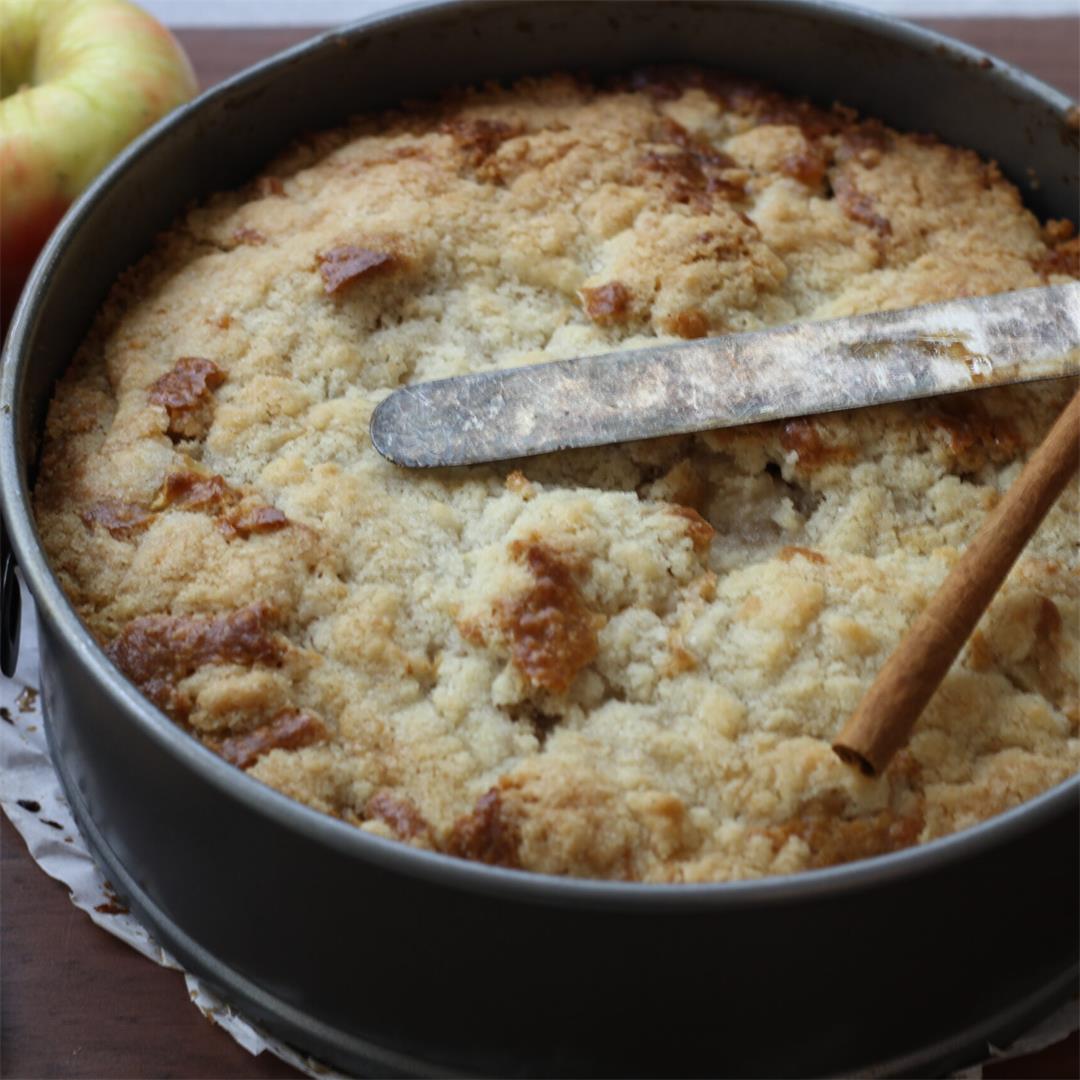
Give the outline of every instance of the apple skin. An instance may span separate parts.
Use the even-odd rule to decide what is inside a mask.
[[[127,0],[0,0],[0,253],[0,290],[4,325],[37,253],[69,205],[101,170],[133,138],[173,108],[192,98],[197,88],[191,65],[178,43],[160,23]]]

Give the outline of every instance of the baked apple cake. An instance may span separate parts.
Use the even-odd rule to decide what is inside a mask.
[[[1051,511],[899,756],[881,779],[867,779],[835,758],[829,744],[882,664],[1075,388],[1054,382],[456,470],[409,472],[380,459],[367,438],[372,408],[397,386],[426,379],[1059,282],[1079,276],[1072,224],[1037,221],[994,164],[925,134],[901,134],[839,105],[825,108],[704,69],[655,69],[604,82],[559,75],[456,93],[301,140],[249,185],[191,208],[117,284],[52,401],[35,501],[40,532],[68,597],[119,669],[162,711],[235,766],[291,797],[377,835],[467,859],[550,874],[655,882],[719,881],[803,870],[884,853],[959,830],[1035,795],[1079,769],[1077,486]]]

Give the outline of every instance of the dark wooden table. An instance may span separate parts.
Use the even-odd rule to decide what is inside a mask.
[[[33,863],[13,827],[0,816],[0,1077],[138,1078],[153,1077],[268,1078],[295,1077],[299,1074],[267,1054],[255,1059],[205,1019],[191,1005],[179,974],[160,968],[104,932],[69,903],[65,888],[44,875]],[[1080,96],[1080,18],[928,20],[924,23],[1019,65],[1075,97]],[[176,33],[189,53],[204,88],[254,62],[313,34],[312,28],[181,30]],[[1076,1033],[1067,1040],[1038,1054],[991,1067],[986,1075],[996,1077],[1077,1077],[1080,1073]]]

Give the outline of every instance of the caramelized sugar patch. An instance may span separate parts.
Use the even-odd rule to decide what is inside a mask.
[[[249,769],[261,757],[275,749],[294,750],[325,741],[328,736],[327,728],[318,717],[306,711],[294,709],[282,709],[267,723],[248,732],[227,737],[218,743],[210,742],[211,747],[227,761],[243,770]]]
[[[571,567],[564,557],[543,543],[522,544],[518,542],[511,547],[513,555],[526,563],[534,579],[531,587],[516,599],[501,602],[498,614],[502,627],[510,637],[512,660],[532,685],[560,693],[567,690],[578,673],[596,657],[598,650],[596,630],[597,616],[586,607]]]
[[[795,545],[787,545],[782,548],[778,554],[779,559],[786,562],[790,561],[798,555],[810,562],[818,564],[827,564],[828,560],[826,556],[819,552],[806,547]]]
[[[155,516],[143,507],[117,499],[105,499],[80,512],[80,517],[86,527],[91,528],[98,524],[107,530],[116,539],[127,539],[147,528]]]
[[[467,162],[472,168],[478,168],[497,151],[504,142],[521,134],[525,130],[521,124],[481,118],[456,118],[444,122],[439,129],[444,133],[451,136]]]
[[[232,663],[250,665],[281,666],[286,647],[275,632],[279,617],[273,605],[260,601],[224,615],[206,616],[157,614],[138,617],[130,622],[106,648],[107,655],[144,695],[175,718],[184,719],[191,706],[177,691],[178,683],[206,664]]]
[[[692,508],[700,512],[706,499],[708,491],[706,483],[690,458],[683,458],[675,463],[659,480],[653,482],[650,494],[680,506]]]
[[[611,325],[625,322],[628,318],[632,294],[624,284],[616,280],[594,287],[587,287],[580,290],[585,310],[590,319],[600,325]]]
[[[400,266],[404,260],[396,252],[377,250],[351,245],[343,245],[318,253],[317,258],[325,292],[332,295],[356,280],[392,270]]]
[[[948,453],[962,471],[975,472],[989,463],[1004,464],[1013,461],[1026,449],[1026,443],[1011,418],[991,415],[980,402],[965,397],[943,399],[937,403],[937,411],[928,418],[931,428],[944,436]]]
[[[258,506],[253,508],[237,510],[223,518],[219,524],[220,531],[231,539],[235,537],[245,539],[254,534],[262,534],[277,531],[290,525],[290,519],[280,510],[271,506]]]
[[[811,419],[795,419],[784,422],[781,431],[779,441],[783,450],[797,453],[799,466],[808,471],[812,471],[832,462],[844,462],[852,460],[854,453],[850,447],[829,445],[824,441],[818,428]]]
[[[291,521],[281,510],[269,505],[236,507],[244,495],[219,475],[184,470],[167,474],[153,505],[154,510],[173,508],[189,511],[199,511],[218,517],[218,529],[228,539],[246,539],[253,535],[274,532],[289,526]]]
[[[368,800],[365,807],[365,818],[370,819],[377,819],[386,823],[398,838],[407,839],[430,835],[431,829],[430,824],[410,799],[387,790],[381,790],[372,795]]]
[[[844,214],[850,219],[870,227],[882,238],[892,234],[892,226],[888,219],[879,213],[874,199],[860,190],[851,178],[839,172],[831,178],[834,195]]]
[[[766,91],[755,104],[755,118],[758,125],[796,126],[808,140],[817,140],[825,136],[837,134],[854,120],[854,114],[842,107],[824,109],[804,99],[789,99],[774,91]]]
[[[215,474],[204,474],[191,471],[179,471],[167,475],[154,503],[155,510],[175,507],[187,510],[207,510],[216,511],[237,501],[241,495],[220,476]]]
[[[669,512],[687,521],[686,531],[691,540],[694,550],[699,553],[707,551],[715,535],[715,529],[698,511],[689,506],[673,505]]]
[[[665,320],[663,326],[663,330],[685,339],[696,339],[706,337],[710,329],[708,317],[700,309],[690,308],[676,313]]]
[[[445,847],[446,853],[457,857],[510,868],[520,868],[520,835],[516,824],[506,815],[499,789],[493,788],[479,798],[471,813],[458,819],[453,826]]]
[[[823,153],[814,147],[803,152],[785,157],[779,162],[779,171],[785,175],[791,177],[805,186],[816,189],[820,186],[824,178],[827,166],[827,162]]]
[[[225,373],[211,360],[199,357],[184,357],[179,359],[171,370],[157,379],[148,389],[147,395],[149,403],[165,407],[169,420],[167,432],[172,439],[201,437],[209,425],[209,407],[212,402],[212,394],[226,379]]]
[[[658,175],[665,184],[668,195],[673,202],[688,204],[705,209],[712,205],[712,196],[718,195],[731,199],[741,198],[745,193],[745,183],[738,173],[725,175],[726,171],[734,169],[736,163],[728,154],[705,145],[694,143],[677,150],[649,151],[641,158],[641,165],[646,172]]]

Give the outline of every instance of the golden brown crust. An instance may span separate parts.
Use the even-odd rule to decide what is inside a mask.
[[[848,109],[789,99],[753,81],[699,69],[663,68],[596,85],[564,75],[462,93],[303,139],[249,186],[192,209],[118,285],[52,402],[35,502],[41,532],[57,573],[83,618],[138,687],[206,742],[265,783],[372,833],[490,863],[551,873],[652,881],[711,881],[787,872],[873,855],[957,830],[1043,791],[1080,765],[1080,605],[1074,485],[1047,518],[919,724],[907,754],[879,781],[853,775],[828,747],[869,681],[1051,423],[1072,387],[1044,384],[564,454],[450,473],[403,473],[379,459],[366,440],[371,410],[394,386],[461,373],[1024,287],[1077,275],[1072,223],[1038,223],[993,164],[927,136],[897,133]]]

